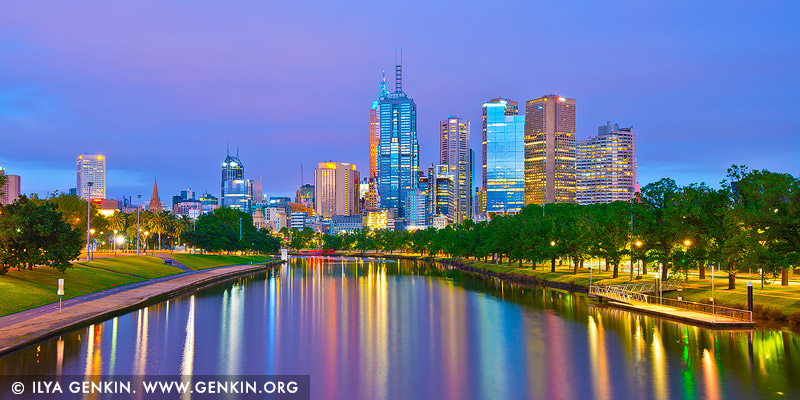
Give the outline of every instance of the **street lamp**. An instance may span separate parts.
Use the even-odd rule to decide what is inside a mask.
[[[90,229],[89,232],[90,232],[90,236],[93,235],[94,235],[95,231],[94,229]]]
[[[123,245],[125,240],[123,236],[117,236],[116,239],[115,244],[121,246]],[[116,249],[115,251],[115,257],[116,255]]]
[[[87,202],[87,262],[90,261],[90,234],[91,212],[91,187],[93,186],[93,182],[90,181],[86,183],[88,188],[87,193],[87,198],[86,196]]]
[[[147,231],[144,232],[145,238],[145,242],[144,246],[145,254],[148,246],[148,238],[149,232]]]
[[[637,240],[635,243],[637,249],[642,247],[642,242]],[[641,261],[640,259],[638,263],[637,263],[639,267],[637,273],[637,274],[641,275]]]

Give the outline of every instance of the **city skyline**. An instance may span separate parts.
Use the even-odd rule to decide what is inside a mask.
[[[538,44],[563,60],[558,66],[539,65],[534,57],[517,51],[517,40],[497,43],[485,21],[497,16],[499,9],[482,10],[477,4],[460,3],[461,21],[478,25],[475,32],[447,33],[449,22],[438,28],[434,9],[414,5],[402,12],[414,29],[374,38],[364,34],[377,28],[369,17],[387,12],[381,5],[358,7],[360,25],[330,33],[330,24],[349,24],[345,13],[322,3],[296,28],[277,17],[275,25],[244,35],[245,27],[257,28],[265,14],[293,16],[303,12],[288,5],[253,5],[246,11],[204,4],[179,27],[151,19],[150,14],[181,15],[181,6],[133,7],[122,4],[82,10],[80,18],[50,19],[28,4],[10,4],[0,19],[6,29],[0,38],[0,54],[18,61],[0,66],[0,134],[7,145],[0,149],[0,164],[11,174],[22,175],[22,193],[64,191],[73,186],[75,154],[103,154],[108,157],[108,198],[150,193],[152,176],[158,174],[161,194],[172,195],[187,187],[215,193],[219,163],[226,141],[239,148],[252,178],[265,177],[264,193],[290,196],[298,189],[299,166],[342,157],[358,165],[369,165],[367,110],[375,97],[382,71],[391,71],[393,48],[403,46],[405,83],[419,109],[420,166],[437,160],[438,122],[443,115],[457,115],[469,121],[480,121],[481,103],[496,96],[524,101],[554,92],[581,103],[576,119],[576,140],[587,140],[604,121],[622,121],[636,128],[640,185],[668,176],[682,183],[701,181],[714,185],[724,178],[725,170],[733,163],[797,174],[800,121],[796,113],[798,81],[792,71],[800,57],[791,50],[800,33],[791,16],[797,15],[797,5],[702,7],[687,15],[681,2],[662,6],[655,12],[646,5],[623,7],[618,3],[586,4],[578,8],[556,5],[521,5],[519,15],[532,10],[543,17],[545,28],[554,28],[567,17],[575,29]],[[306,111],[298,103],[308,101],[321,87],[340,96],[314,120],[295,123]],[[521,39],[534,33],[522,17],[512,16],[503,33]],[[473,54],[466,63],[441,63],[442,50],[453,47]],[[232,27],[209,44],[204,17]],[[277,32],[296,34],[298,44],[289,48],[271,37]],[[753,146],[749,141],[752,126],[759,126],[766,139]],[[507,52],[502,62],[479,51],[491,43],[496,54]],[[135,28],[146,21],[153,30],[140,38]],[[97,40],[96,30],[104,30],[119,40]],[[106,16],[124,12],[131,17],[119,23]],[[53,15],[69,13],[69,7],[53,4]],[[626,24],[598,24],[599,20],[625,20]],[[172,37],[171,41],[149,40],[149,35]],[[263,48],[264,56],[250,53],[246,48]],[[742,101],[756,98],[770,99],[767,103]],[[473,139],[472,148],[480,159],[480,148]],[[183,50],[181,57],[170,56],[177,47]],[[481,169],[477,168],[473,182],[480,182]],[[725,28],[747,21],[737,31]],[[199,60],[208,60],[209,65],[196,69]],[[325,22],[331,14],[338,22]]]

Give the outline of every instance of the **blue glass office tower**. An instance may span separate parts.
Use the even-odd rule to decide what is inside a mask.
[[[380,208],[385,209],[397,209],[397,216],[403,219],[406,215],[407,201],[412,190],[418,188],[419,154],[416,120],[416,104],[402,91],[402,60],[395,68],[396,76],[394,92],[382,95],[379,101],[380,119],[380,135],[378,149],[378,194],[380,198]]]
[[[236,158],[228,154],[222,165],[221,176],[221,194],[220,201],[221,205],[236,209],[250,213],[252,210],[252,181],[244,180],[244,167],[238,156],[238,149]]]
[[[516,213],[524,206],[524,140],[525,116],[518,116],[518,103],[507,99],[497,98],[483,104],[483,185],[485,192],[486,214],[487,218],[497,214]]]

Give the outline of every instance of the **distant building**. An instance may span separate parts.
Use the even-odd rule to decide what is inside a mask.
[[[21,193],[21,176],[17,175],[6,175],[4,168],[0,167],[0,176],[5,176],[6,180],[1,189],[2,193],[0,196],[0,205],[7,205],[12,203],[16,201],[19,197]]]
[[[426,218],[427,214],[426,209],[426,192],[422,192],[418,187],[410,192],[408,200],[408,206],[405,220],[407,226],[421,227],[426,225]]]
[[[362,215],[353,215],[349,216],[339,215],[334,215],[331,221],[331,234],[353,234],[358,230],[362,230],[364,226]]]
[[[163,210],[161,201],[158,194],[157,185],[156,179],[154,177],[154,182],[153,193],[151,197],[148,209],[151,212],[155,213],[159,213]]]
[[[445,215],[438,215],[433,218],[432,222],[432,226],[437,229],[442,229],[449,225],[450,223],[448,219]]]
[[[315,196],[316,214],[321,218],[329,219],[336,215],[352,215],[360,213],[358,200],[359,174],[354,164],[335,162],[321,162],[315,172]]]
[[[635,136],[631,127],[621,128],[616,124],[609,123],[598,128],[598,135],[577,143],[577,203],[582,204],[608,203],[615,201],[629,201],[637,190],[637,168],[635,150]]]
[[[482,162],[483,174],[481,206],[481,213],[488,217],[499,214],[518,213],[524,205],[524,191],[525,187],[524,160],[525,116],[518,115],[518,103],[504,98],[495,98],[483,104],[483,158]]]
[[[390,93],[382,87],[379,103],[380,121],[380,135],[378,149],[378,200],[382,209],[397,209],[399,219],[405,217],[408,197],[412,190],[416,188],[419,168],[419,146],[417,138],[417,110],[415,102],[404,93],[402,87],[402,52],[400,53],[400,62],[395,65],[395,91]]]
[[[309,184],[305,184],[300,187],[296,193],[295,199],[295,203],[300,203],[307,207],[311,208],[315,208],[314,203],[314,192],[315,188],[314,185]]]
[[[79,196],[85,200],[98,199],[106,199],[106,158],[102,155],[92,155],[84,154],[77,157],[77,189]],[[89,182],[92,183],[90,192]]]
[[[252,181],[248,181],[244,179],[244,167],[237,154],[236,158],[228,154],[222,165],[221,176],[221,190],[220,205],[240,210],[249,213],[251,213],[253,189]]]
[[[427,215],[428,223],[432,224],[433,218],[437,216],[445,216],[448,224],[454,223],[455,219],[455,214],[456,198],[454,180],[447,165],[431,165],[428,170],[429,171],[428,178]]]
[[[389,210],[381,210],[377,211],[366,211],[366,221],[363,222],[366,228],[372,231],[377,230],[387,229],[387,222]]]
[[[77,188],[70,188],[68,191],[69,195],[77,196]]]
[[[286,212],[284,208],[280,207],[267,207],[263,209],[264,217],[264,221],[268,228],[270,228],[273,232],[277,232],[283,228],[288,228],[288,220]]]
[[[526,102],[525,129],[525,204],[566,203],[576,203],[576,149],[575,126],[575,100],[553,95],[548,95]]]
[[[470,142],[470,122],[452,115],[440,122],[440,165],[446,165],[453,180],[455,199],[455,206],[453,210],[453,219],[456,224],[472,217],[471,202],[472,172]]]
[[[308,213],[302,212],[295,212],[290,214],[290,222],[289,229],[297,229],[301,230],[307,226],[307,222],[309,219]]]

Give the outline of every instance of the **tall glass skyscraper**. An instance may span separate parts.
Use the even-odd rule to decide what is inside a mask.
[[[252,185],[247,182],[244,178],[244,167],[238,156],[238,150],[236,158],[228,154],[222,165],[221,176],[221,205],[251,213],[252,197]]]
[[[379,101],[380,119],[380,133],[378,159],[378,192],[381,209],[397,209],[397,216],[401,218],[405,217],[406,201],[410,193],[418,186],[419,154],[416,120],[416,103],[402,91],[402,61],[395,66],[396,75],[394,92],[381,97]]]
[[[106,158],[102,155],[93,155],[83,154],[78,156],[77,161],[77,194],[82,198],[86,200],[97,199],[106,199]],[[91,181],[92,185],[88,186]]]
[[[525,116],[518,116],[518,103],[507,99],[497,98],[483,104],[483,186],[485,195],[486,213],[487,218],[493,215],[519,212],[524,204],[524,138]]]
[[[454,211],[454,222],[460,223],[467,219],[471,219],[471,204],[472,186],[470,146],[470,122],[452,115],[440,122],[440,164],[446,165],[450,173],[454,178],[455,199],[456,203]]]

